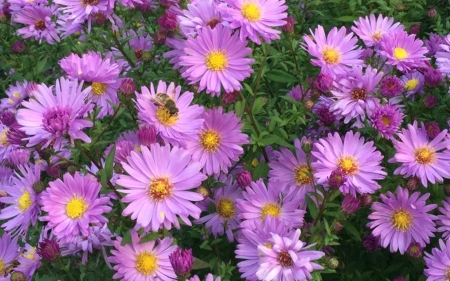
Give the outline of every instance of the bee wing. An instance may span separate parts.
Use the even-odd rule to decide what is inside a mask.
[[[150,101],[153,102],[154,105],[157,106],[164,106],[164,105],[159,99],[155,98],[150,98]]]

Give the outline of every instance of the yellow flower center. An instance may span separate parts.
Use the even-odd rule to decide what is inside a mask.
[[[342,54],[335,48],[327,46],[325,46],[322,55],[324,60],[327,64],[336,65],[336,64],[340,63]]]
[[[29,251],[28,250],[27,254],[22,255],[28,259],[33,260],[35,255],[36,249],[35,247],[31,247]]]
[[[168,178],[157,178],[159,179],[152,180],[149,186],[148,193],[152,200],[157,202],[165,199],[170,196],[171,196],[172,192],[172,186],[169,182]]]
[[[409,80],[405,83],[404,87],[406,90],[411,91],[415,89],[419,83],[419,80],[415,78]]]
[[[396,47],[394,50],[394,56],[396,59],[401,61],[402,60],[408,57],[408,54],[406,50],[400,47]]]
[[[381,119],[382,123],[386,126],[390,125],[391,121],[390,121],[389,117],[385,116],[382,116]]]
[[[205,59],[207,68],[210,70],[215,71],[221,71],[227,67],[228,65],[228,60],[224,51],[215,51],[214,52],[210,52],[206,57]]]
[[[430,165],[433,164],[436,159],[436,152],[433,148],[428,146],[424,146],[416,149],[414,154],[415,158],[416,161],[420,164],[426,165]]]
[[[261,11],[259,7],[252,3],[246,3],[242,5],[241,12],[244,17],[245,18],[250,21],[253,22],[260,20],[261,16]]]
[[[264,205],[261,211],[261,219],[263,220],[265,219],[267,215],[269,215],[273,217],[279,217],[281,212],[281,208],[278,204],[274,203],[269,203],[265,205]]]
[[[92,88],[93,93],[97,95],[102,95],[106,93],[106,91],[107,85],[105,84],[94,82],[93,82],[91,86]]]
[[[205,150],[212,153],[216,152],[220,145],[221,139],[221,137],[219,133],[215,131],[210,129],[210,130],[205,131],[200,134],[200,144],[203,148]]]
[[[170,126],[174,125],[177,121],[178,119],[178,115],[171,115],[168,109],[164,107],[160,106],[161,107],[158,107],[156,114],[158,121],[162,124],[166,126]]]
[[[0,273],[3,273],[5,269],[5,265],[4,261],[0,258]]]
[[[338,166],[345,175],[350,175],[352,176],[359,172],[359,165],[355,158],[352,156],[346,156],[348,157],[343,157],[338,160]]]
[[[22,212],[24,212],[29,209],[33,202],[32,202],[30,194],[28,191],[24,191],[22,195],[22,196],[19,197],[18,202],[19,207]]]
[[[19,92],[14,92],[13,94],[13,98],[14,97],[17,99],[19,99],[21,96]]]
[[[404,232],[408,230],[412,227],[412,224],[413,218],[410,212],[402,209],[398,209],[400,210],[395,211],[393,215],[391,220],[393,225],[396,229],[401,231]]]
[[[80,198],[74,197],[67,203],[66,208],[66,213],[69,217],[73,219],[77,219],[83,216],[88,207],[83,198]]]
[[[380,30],[378,30],[372,34],[372,39],[377,42],[380,40],[383,34],[382,33]]]
[[[229,219],[234,217],[235,215],[235,209],[234,204],[231,200],[227,199],[221,199],[218,204],[217,211],[218,214],[222,217],[226,219]]]
[[[308,167],[306,164],[300,164],[294,171],[294,178],[298,187],[299,186],[306,184],[309,184],[311,181],[309,174],[310,174]]]
[[[0,137],[0,145],[4,146],[8,146],[7,135],[8,129],[5,129],[1,132]]]
[[[143,275],[146,276],[150,275],[155,273],[155,272],[158,268],[157,259],[154,255],[147,252],[144,252],[137,255],[135,265],[137,271]]]

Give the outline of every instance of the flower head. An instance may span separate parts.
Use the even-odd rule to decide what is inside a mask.
[[[17,243],[18,238],[16,237],[11,239],[11,235],[7,233],[3,233],[3,235],[0,239],[0,269],[3,275],[5,269],[12,265],[13,261],[17,260],[19,256],[19,246]],[[5,279],[8,280],[10,279]]]
[[[392,97],[397,96],[402,94],[404,90],[403,85],[403,84],[400,79],[395,76],[385,76],[381,81],[380,90],[381,94],[387,97]]]
[[[7,90],[6,89],[5,93],[7,97],[1,99],[0,110],[1,111],[8,109],[14,110],[20,106],[22,102],[28,95],[27,88],[28,88],[30,84],[28,82],[24,81],[25,82],[18,82],[17,81],[15,85],[11,84]],[[4,122],[5,125],[10,126],[5,123]]]
[[[420,72],[416,71],[415,72],[411,72],[404,75],[401,79],[403,83],[404,90],[406,91],[406,96],[410,96],[415,94],[417,93],[421,93],[423,89],[424,83],[424,77]]]
[[[371,115],[370,118],[372,125],[379,133],[383,137],[387,139],[392,139],[394,135],[398,132],[401,124],[403,120],[404,116],[400,108],[395,105],[391,104],[387,104],[381,105],[376,106]]]
[[[52,21],[52,14],[55,14],[56,6],[50,7],[43,6],[39,5],[34,5],[30,6],[27,6],[17,12],[14,18],[14,22],[19,23],[26,25],[26,26],[17,30],[17,33],[26,39],[33,37],[41,43],[43,38],[50,44],[54,44],[56,40],[56,42],[60,42],[60,40],[55,22]]]
[[[181,276],[185,275],[191,271],[194,262],[194,258],[192,255],[192,249],[185,249],[177,248],[176,250],[169,255],[170,262],[176,274]]]
[[[435,55],[437,68],[443,73],[450,75],[450,35],[448,35],[444,38],[444,42],[441,42],[443,43],[439,45],[441,49],[437,51]]]
[[[193,3],[187,5],[187,10],[183,10],[181,15],[177,16],[179,22],[180,28],[181,33],[187,38],[194,37],[198,34],[198,30],[202,29],[208,26],[214,29],[218,24],[222,24],[223,20],[221,13],[218,9],[217,3],[213,0],[204,0],[202,1],[197,1]]]
[[[374,14],[369,15],[364,18],[360,17],[359,20],[354,22],[355,26],[352,27],[352,31],[356,33],[365,44],[368,47],[375,46],[379,45],[381,39],[387,34],[403,30],[404,26],[399,23],[394,23],[394,18],[383,17],[383,15],[379,14],[377,19]]]
[[[431,253],[426,252],[424,257],[426,268],[424,269],[424,273],[427,277],[427,281],[439,281],[448,280],[450,276],[450,239],[445,242],[441,239],[439,241],[439,247],[432,248]]]
[[[437,52],[441,50],[441,49],[440,45],[445,43],[443,42],[445,42],[443,37],[438,34],[432,33],[430,33],[429,38],[425,43],[428,50],[428,54],[431,56],[434,56]]]

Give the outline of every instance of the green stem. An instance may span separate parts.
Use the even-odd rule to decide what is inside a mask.
[[[315,218],[313,222],[313,226],[316,226],[318,222],[321,218],[325,210],[326,203],[329,199],[331,193],[327,192],[325,192],[317,217]]]
[[[114,33],[112,36],[114,43],[115,41],[116,46],[121,53],[127,61],[132,68],[136,67],[135,66],[135,64],[132,60],[124,50],[123,47],[119,41],[116,35]]]

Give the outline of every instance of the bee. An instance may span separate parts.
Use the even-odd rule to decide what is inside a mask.
[[[165,108],[169,113],[171,117],[173,116],[177,116],[179,109],[177,108],[175,103],[173,99],[169,97],[166,93],[157,93],[156,96],[152,101],[156,106]]]

